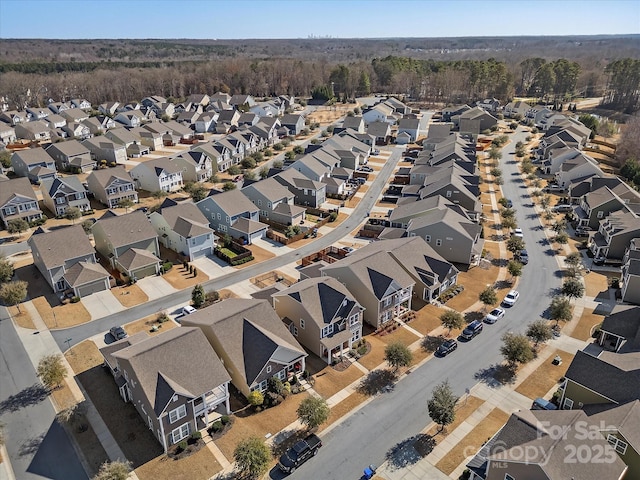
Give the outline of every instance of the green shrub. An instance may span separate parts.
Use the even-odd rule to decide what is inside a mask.
[[[178,443],[178,450],[180,451],[182,451],[186,450],[188,445],[186,440],[184,440]]]
[[[200,440],[202,437],[202,435],[200,431],[195,431],[191,433],[190,438],[195,441]]]
[[[167,262],[163,263],[162,268],[165,273],[169,271],[173,267],[173,263],[169,261],[170,262]]]
[[[220,419],[221,423],[224,425],[226,425],[230,423],[231,421],[230,417],[227,415],[223,415]]]
[[[212,433],[217,433],[223,430],[224,428],[224,426],[221,421],[218,420],[214,422],[213,423],[209,429],[209,432]]]
[[[169,316],[165,312],[161,312],[157,314],[156,321],[159,323],[163,323],[169,320]]]
[[[80,297],[76,296],[75,296],[71,298],[71,303],[78,303],[80,301]]]
[[[334,211],[329,214],[329,222],[333,222],[337,219],[338,215],[338,213]]]

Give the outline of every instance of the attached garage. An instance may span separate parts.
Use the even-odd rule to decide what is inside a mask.
[[[159,271],[159,264],[160,260],[151,252],[144,249],[132,248],[128,250],[115,261],[116,268],[130,277],[138,280],[148,276],[157,274]]]
[[[77,296],[82,298],[97,292],[104,291],[108,289],[105,284],[104,280],[100,281],[97,281],[89,284],[74,288]]]
[[[65,272],[64,277],[65,282],[73,289],[75,297],[84,297],[93,293],[108,290],[110,287],[110,275],[100,264],[88,262],[78,262],[71,267]]]

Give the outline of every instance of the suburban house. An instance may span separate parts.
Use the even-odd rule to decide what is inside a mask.
[[[131,200],[134,204],[138,202],[138,197],[133,180],[123,167],[119,166],[114,168],[95,170],[88,175],[87,180],[88,189],[98,201],[110,208],[116,208],[123,199]]]
[[[394,109],[390,106],[384,103],[379,103],[364,111],[362,115],[366,125],[376,122],[391,123],[395,123],[395,117],[393,117]]]
[[[11,110],[9,111],[5,111],[0,114],[0,121],[6,122],[10,125],[15,126],[19,124],[28,122],[31,118],[30,114],[25,111],[21,111]]]
[[[623,182],[614,177],[619,183],[612,188],[606,185],[589,192],[582,196],[579,205],[575,210],[579,226],[593,229],[597,229],[601,220],[612,212],[622,210],[628,210],[633,207],[640,212],[640,195]]]
[[[150,153],[150,148],[147,146],[142,144],[140,137],[134,133],[122,127],[110,130],[105,133],[105,137],[119,145],[121,145],[125,147],[127,157],[137,158]]]
[[[329,364],[340,361],[344,353],[350,351],[352,347],[362,336],[362,317],[364,308],[359,304],[345,286],[332,277],[319,277],[302,280],[283,290],[272,295],[273,307],[278,315],[288,327],[293,336],[305,347],[317,355]]]
[[[231,298],[183,317],[181,322],[184,327],[197,327],[202,330],[212,347],[221,359],[231,378],[231,382],[245,397],[255,390],[264,392],[267,388],[267,381],[274,376],[284,382],[294,374],[301,374],[305,369],[305,360],[307,354],[281,320],[268,301],[251,299]]]
[[[52,144],[46,148],[46,152],[54,159],[56,166],[60,171],[72,170],[78,173],[85,173],[92,170],[96,163],[92,157],[90,150],[76,140],[68,140],[70,141],[60,142]]]
[[[210,143],[205,143],[194,146],[191,151],[203,153],[211,159],[211,164],[212,176],[213,173],[226,171],[231,165],[231,151],[227,148],[223,146]],[[204,172],[200,171],[201,175]]]
[[[55,293],[72,290],[74,297],[83,297],[93,293],[110,289],[110,275],[97,261],[94,249],[86,233],[81,225],[73,225],[49,232],[37,233],[31,236],[28,241],[33,257],[33,262]]]
[[[453,105],[447,106],[442,109],[442,122],[451,122],[453,117],[460,115],[466,111],[471,109],[470,105],[464,104],[460,105]]]
[[[600,226],[598,231],[592,236],[590,248],[591,252],[597,257],[604,257],[610,259],[622,259],[629,244],[635,238],[640,237],[640,215],[631,210],[624,210],[614,212],[600,221]]]
[[[265,220],[279,223],[285,225],[294,225],[299,223],[305,219],[305,208],[294,204],[294,199],[295,195],[273,178],[267,178],[243,188],[242,191],[246,196],[250,200],[258,207],[260,221]]]
[[[165,157],[161,157],[140,163],[130,170],[129,174],[138,188],[151,192],[174,192],[182,189],[184,184],[182,175],[183,171],[183,167],[172,159]]]
[[[78,108],[71,108],[58,113],[67,120],[67,123],[79,123],[89,118],[89,114],[82,110]]]
[[[80,122],[88,127],[92,135],[104,134],[107,130],[111,129],[116,128],[116,124],[110,117],[106,116],[96,116]]]
[[[259,116],[260,117],[276,117],[285,112],[282,106],[273,101],[268,101],[266,102],[259,102],[255,105],[250,108],[250,112]]]
[[[15,128],[10,125],[3,123],[5,122],[0,122],[0,142],[6,145],[15,142],[17,138],[16,135]]]
[[[458,164],[452,163],[447,167],[431,167],[419,165],[412,167],[410,175],[410,185],[403,187],[402,196],[416,196],[422,199],[438,195],[444,197],[451,203],[457,204],[469,211],[481,211],[481,205],[479,201],[479,176],[470,174]],[[418,189],[413,188],[416,185]]]
[[[401,101],[395,97],[389,97],[382,103],[392,108],[395,113],[402,115],[406,115],[411,113],[411,108]]]
[[[211,132],[215,131],[216,123],[218,119],[218,113],[211,111],[207,112],[201,113],[195,121],[195,131],[198,133],[204,133]]]
[[[50,102],[47,106],[54,114],[58,114],[59,115],[62,111],[67,110],[71,108],[71,104],[68,102]]]
[[[62,127],[62,131],[66,134],[66,137],[78,139],[83,140],[92,136],[90,128],[82,122],[69,122],[66,126]]]
[[[364,307],[364,320],[376,329],[390,321],[404,312],[410,310],[413,289],[416,282],[398,262],[387,248],[385,244],[387,240],[371,243],[353,252],[348,256],[338,261],[320,269],[321,275],[332,277],[343,283],[354,296],[358,303]]]
[[[408,143],[413,143],[417,140],[419,133],[419,119],[409,118],[404,118],[399,121],[398,126],[397,137],[404,133],[408,134]]]
[[[8,228],[8,222],[18,219],[22,219],[30,223],[41,219],[43,214],[38,205],[38,199],[28,179],[23,177],[9,180],[0,180],[0,219],[5,229]]]
[[[583,350],[577,352],[566,373],[560,403],[563,409],[580,409],[587,405],[608,403],[609,404],[620,405],[640,399],[640,307],[628,305],[616,305],[608,316],[603,321],[598,341],[589,345]]]
[[[131,110],[127,111],[123,111],[116,114],[114,118],[114,121],[126,126],[131,127],[137,127],[143,125],[147,120],[146,116],[139,110]]]
[[[365,119],[361,116],[347,116],[343,121],[342,127],[344,129],[342,130],[351,129],[359,133],[365,133]]]
[[[62,177],[45,179],[40,183],[40,189],[43,199],[43,204],[57,217],[65,215],[69,208],[77,208],[82,212],[92,211],[87,191],[80,180],[75,176]]]
[[[52,130],[57,129],[61,129],[67,125],[67,122],[65,118],[59,115],[51,113],[51,114],[41,120]]]
[[[257,124],[260,119],[260,118],[256,113],[250,112],[245,112],[247,113],[242,113],[238,120],[238,126],[252,126],[256,124]]]
[[[248,128],[248,130],[257,135],[264,141],[265,145],[271,145],[275,143],[278,137],[277,135],[277,131],[280,126],[279,120],[276,118],[263,117],[257,124]]]
[[[32,107],[27,107],[26,112],[31,115],[31,119],[32,121],[41,120],[45,118],[51,114],[52,113],[48,108]]]
[[[196,182],[205,182],[209,180],[214,173],[212,159],[205,153],[203,151],[191,150],[192,151],[185,152],[173,158],[172,161],[180,167],[182,168],[182,172],[183,181]]]
[[[432,247],[435,252],[448,262],[472,265],[477,264],[481,256],[485,240],[481,239],[482,226],[472,220],[461,211],[446,206],[432,208],[408,220],[406,231],[409,237],[419,237]]]
[[[640,237],[631,240],[623,258],[621,279],[622,287],[622,300],[625,302],[640,305]]]
[[[280,118],[280,122],[281,126],[286,128],[289,130],[290,134],[296,136],[300,134],[305,127],[305,120],[304,116],[297,114],[285,114]]]
[[[110,263],[111,267],[119,271],[134,281],[138,280],[147,276],[160,273],[160,266],[158,236],[145,214],[141,211],[136,211],[123,215],[105,215],[95,223],[92,227],[96,250]]]
[[[477,135],[489,129],[495,125],[497,125],[497,119],[487,111],[479,107],[474,107],[466,111],[457,117],[459,131],[462,133],[467,133]]]
[[[120,105],[120,103],[116,101],[117,102],[109,102],[103,103],[98,106],[98,111],[104,115],[107,116],[112,116],[116,114]]]
[[[162,135],[155,132],[152,132],[141,127],[133,127],[128,130],[139,139],[139,143],[144,146],[149,147],[150,151],[161,150],[163,147],[163,142]]]
[[[178,203],[167,198],[159,210],[149,214],[149,219],[158,236],[160,242],[163,246],[180,254],[190,261],[203,256],[212,255],[215,247],[215,236],[213,231],[209,226],[209,222],[193,202],[185,202]]]
[[[219,133],[226,134],[230,132],[233,127],[238,127],[238,122],[241,114],[236,110],[223,110],[218,113],[218,117],[216,121],[215,129],[215,133]]]
[[[269,226],[259,221],[259,209],[241,190],[235,189],[229,191],[209,196],[196,204],[208,221],[210,226],[221,236],[227,234],[234,238],[245,241],[250,245],[255,238],[263,238]]]
[[[46,151],[40,147],[15,151],[11,157],[11,164],[16,175],[22,177],[27,177],[32,183],[37,184],[41,181],[47,178],[55,178],[57,175],[55,163],[52,157],[48,155]]]
[[[500,107],[500,101],[495,98],[487,98],[476,102],[476,106],[492,113],[496,113]]]
[[[122,398],[126,402],[131,402],[166,452],[170,446],[185,440],[193,433],[203,429],[222,416],[230,413],[228,385],[230,378],[221,362],[200,329],[183,327],[170,330],[151,337],[142,332],[103,347],[100,351],[115,380]],[[193,360],[197,358],[198,368],[194,368]]]
[[[492,437],[466,465],[470,472],[470,480],[518,480],[522,479],[549,480],[579,479],[586,480],[636,478],[625,462],[625,458],[637,455],[620,437],[636,440],[640,414],[640,402],[636,401],[617,407],[575,411],[519,410],[512,414],[505,425]],[[571,461],[571,452],[581,451],[600,452],[599,458],[591,454],[580,460]]]
[[[108,163],[123,163],[127,161],[127,152],[125,146],[116,143],[102,136],[98,137],[93,137],[85,140],[81,143],[91,152],[92,157],[98,164],[103,160]]]
[[[588,155],[582,154],[574,158],[565,160],[560,167],[559,171],[555,175],[555,182],[562,187],[566,188],[573,182],[579,179],[591,176],[605,176],[599,166],[599,162]]]
[[[210,102],[210,98],[209,95],[205,94],[199,94],[195,93],[190,95],[187,99],[187,101],[202,107],[206,107]]]
[[[41,121],[29,121],[31,122],[17,123],[14,127],[17,138],[38,142],[49,141],[51,138],[51,130],[45,122]]]
[[[390,124],[384,121],[376,121],[367,124],[366,133],[374,137],[375,139],[375,143],[379,145],[386,145],[390,141],[391,137],[391,128]]]
[[[307,154],[292,163],[289,168],[297,171],[313,181],[320,182],[325,178],[330,176],[331,170],[327,165],[319,161],[312,154]]]
[[[83,110],[90,111],[92,108],[92,104],[88,101],[86,99],[78,98],[74,98],[76,99],[71,99],[70,103],[72,108],[75,108]]]
[[[229,99],[228,103],[236,108],[240,107],[245,106],[251,107],[256,105],[254,97],[250,95],[242,94],[235,94]]]
[[[505,117],[511,118],[515,118],[519,116],[521,118],[525,118],[526,114],[532,107],[525,102],[521,101],[513,101],[505,105],[503,109],[503,113]]]
[[[288,168],[273,176],[273,178],[282,185],[289,189],[290,192],[294,194],[294,203],[303,206],[308,206],[314,208],[320,208],[322,204],[326,201],[326,186],[323,182],[314,181],[292,168]]]

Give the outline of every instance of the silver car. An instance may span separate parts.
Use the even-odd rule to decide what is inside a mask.
[[[499,307],[494,309],[486,316],[485,321],[486,323],[491,324],[496,323],[499,319],[503,318],[505,314],[505,310]]]

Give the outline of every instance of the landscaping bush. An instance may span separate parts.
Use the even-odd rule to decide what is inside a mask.
[[[161,312],[157,314],[156,321],[159,323],[163,323],[169,320],[169,316],[164,312]]]
[[[209,427],[208,432],[211,435],[215,433],[217,433],[223,430],[224,426],[221,421],[217,420],[218,421],[213,422],[211,426]]]
[[[163,273],[165,273],[169,271],[173,267],[173,263],[169,261],[164,263],[163,263],[162,267]]]
[[[231,421],[230,417],[227,415],[223,415],[220,420],[223,425],[226,425],[230,423]]]
[[[76,296],[75,296],[71,298],[71,303],[78,303],[80,301],[80,297]]]
[[[233,266],[235,266],[243,264],[251,261],[255,259],[254,258],[253,256],[249,256],[238,260],[233,260],[229,263]]]
[[[189,439],[192,444],[195,443],[202,438],[202,435],[200,431],[194,431],[196,432],[192,432],[189,438]]]
[[[185,440],[182,441],[178,443],[177,452],[178,453],[182,452],[187,449],[188,445],[187,441]]]
[[[329,214],[329,222],[333,222],[337,219],[338,215],[338,213],[334,211]]]

